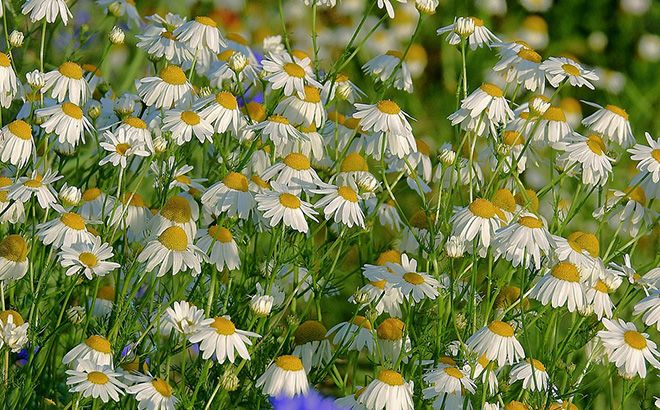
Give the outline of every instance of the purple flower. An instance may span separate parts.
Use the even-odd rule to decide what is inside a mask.
[[[307,394],[303,396],[301,395],[293,397],[283,397],[271,398],[271,403],[275,410],[340,410],[340,408],[334,404],[334,399],[324,397],[314,390],[310,390]]]

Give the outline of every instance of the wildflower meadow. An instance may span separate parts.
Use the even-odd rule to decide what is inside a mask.
[[[8,409],[83,409],[468,410],[630,410],[660,408],[660,115],[660,3],[643,0],[0,0],[0,393],[0,407]]]

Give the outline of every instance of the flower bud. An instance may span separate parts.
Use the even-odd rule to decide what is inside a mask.
[[[24,40],[24,35],[21,31],[13,30],[10,35],[9,38],[10,45],[14,48],[18,48],[22,47]]]
[[[361,305],[365,304],[369,302],[369,294],[361,289],[358,289],[353,295],[353,299],[355,303]]]
[[[213,91],[210,87],[206,86],[201,88],[200,87],[199,94],[200,98],[203,98],[211,95],[212,93],[213,95]]]
[[[437,7],[438,7],[439,1],[437,0],[416,0],[415,3],[416,8],[417,8],[420,13],[430,14],[434,14]]]
[[[120,17],[123,16],[125,10],[120,1],[115,1],[108,6],[108,10],[112,15],[116,17]]]
[[[448,257],[453,258],[458,258],[462,257],[465,251],[465,242],[456,236],[451,236],[445,244],[445,251]]]
[[[239,384],[239,380],[232,367],[227,368],[221,377],[220,382],[221,387],[225,390],[230,392],[237,390]]]
[[[465,38],[469,36],[474,32],[475,28],[474,20],[470,17],[458,17],[455,23],[454,31],[460,36]]]
[[[134,97],[128,94],[125,94],[119,98],[115,103],[115,111],[121,116],[129,115],[133,113],[135,108],[135,102]]]
[[[456,158],[456,154],[453,150],[450,144],[444,144],[440,149],[438,156],[440,161],[446,166],[452,165],[454,162]]]
[[[26,74],[27,81],[30,86],[35,89],[39,89],[43,87],[45,83],[44,76],[39,70],[34,70]]]
[[[66,310],[66,314],[67,318],[72,324],[76,325],[80,324],[84,320],[86,316],[86,312],[84,306],[73,306]]]
[[[227,62],[229,66],[234,72],[239,73],[248,65],[248,61],[247,57],[243,54],[239,52],[234,52]]]
[[[253,313],[257,316],[264,317],[269,315],[272,309],[274,298],[269,295],[254,295],[251,299],[250,308]]]
[[[124,43],[125,35],[124,31],[119,27],[118,26],[114,26],[108,36],[109,40],[112,44],[119,45]]]
[[[160,153],[164,152],[167,148],[167,141],[162,136],[158,136],[153,140],[154,148],[154,149],[156,153]]]
[[[88,114],[90,118],[95,119],[99,117],[102,111],[102,107],[100,103],[95,100],[93,100],[88,103]]]
[[[78,187],[72,186],[68,186],[65,182],[65,184],[60,191],[58,195],[60,200],[65,206],[70,207],[77,206],[80,202],[82,198],[82,193]]]

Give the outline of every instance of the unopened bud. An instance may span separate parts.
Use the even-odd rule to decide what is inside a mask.
[[[121,2],[117,1],[115,1],[108,6],[108,9],[111,14],[116,17],[120,17],[123,16],[124,12],[124,6],[123,8]]]
[[[82,198],[82,193],[78,187],[72,186],[68,186],[65,182],[65,184],[60,191],[58,195],[60,200],[65,206],[70,207],[77,206],[80,202]]]
[[[475,28],[474,20],[470,17],[458,17],[455,23],[454,31],[462,37],[468,37],[474,32]]]
[[[108,36],[109,40],[112,44],[119,45],[124,43],[125,35],[124,31],[119,27],[118,26],[114,26]]]
[[[225,390],[230,392],[237,390],[239,384],[239,380],[232,367],[227,368],[221,377],[220,382],[221,387]]]
[[[465,242],[461,239],[455,236],[451,236],[445,244],[445,251],[448,257],[453,258],[458,258],[462,257],[465,251]]]
[[[10,33],[9,39],[10,45],[14,48],[18,48],[22,47],[24,40],[24,34],[19,31],[15,30]]]
[[[95,100],[93,100],[88,103],[88,114],[91,119],[95,119],[99,117],[102,111],[102,107],[100,103]]]
[[[434,14],[436,9],[439,5],[439,1],[437,0],[416,0],[415,5],[417,9],[418,9],[420,13],[430,14]]]
[[[254,295],[251,299],[250,307],[252,312],[257,316],[264,317],[269,315],[272,309],[274,298],[269,295]]]
[[[72,324],[77,325],[81,323],[85,318],[86,312],[84,307],[77,305],[79,306],[73,306],[69,308],[66,312],[67,318]]]
[[[43,87],[45,83],[44,76],[39,70],[34,70],[26,74],[26,78],[28,83],[31,87],[35,89],[39,89]]]
[[[159,137],[154,138],[153,142],[154,146],[154,149],[156,153],[160,153],[164,152],[167,148],[167,141],[161,136],[157,136]]]
[[[239,73],[248,65],[248,61],[247,57],[243,54],[239,52],[234,52],[227,62],[229,66],[234,72]]]

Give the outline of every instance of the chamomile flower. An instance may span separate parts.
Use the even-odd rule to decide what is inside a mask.
[[[550,253],[554,245],[554,239],[547,229],[546,224],[543,220],[531,214],[527,214],[518,218],[517,221],[497,230],[494,241],[493,254],[496,259],[502,256],[507,260],[511,261],[514,267],[521,265],[528,267],[533,266],[536,270],[540,269],[542,257],[547,257]]]
[[[242,219],[248,219],[256,204],[253,193],[249,191],[249,183],[247,178],[242,174],[235,172],[231,172],[225,176],[222,180],[211,186],[201,197],[201,202],[215,214],[226,213],[229,217],[237,216]]]
[[[0,105],[4,108],[9,108],[14,97],[17,93],[19,89],[19,83],[16,74],[13,69],[9,56],[7,54],[0,52]]]
[[[0,348],[5,347],[9,350],[15,353],[19,352],[28,342],[28,337],[29,323],[25,322],[20,314],[13,310],[5,310],[0,312]]]
[[[208,255],[208,262],[213,263],[220,272],[226,267],[229,270],[234,270],[239,268],[241,263],[239,255],[239,250],[237,245],[230,230],[222,226],[214,225],[206,229],[201,229],[198,233],[199,238],[197,242],[197,246]]]
[[[423,390],[423,394],[425,398],[441,397],[445,394],[462,394],[462,392],[467,392],[474,393],[476,387],[470,376],[456,366],[441,364],[436,368],[423,375],[423,380],[431,386]]]
[[[370,60],[362,66],[362,70],[366,74],[374,77],[383,83],[393,78],[393,85],[396,89],[403,90],[409,93],[413,93],[413,86],[411,74],[407,64],[403,58],[403,54],[395,50],[391,50],[386,53],[378,56]]]
[[[87,82],[83,75],[83,70],[79,64],[68,61],[60,65],[57,70],[50,71],[44,75],[44,85],[41,89],[42,94],[51,91],[51,96],[59,102],[63,102],[67,97],[71,103],[79,106],[83,105],[91,95],[91,91]]]
[[[122,128],[118,128],[114,133],[108,130],[103,135],[104,139],[99,145],[108,152],[108,155],[99,161],[99,165],[103,165],[107,163],[123,168],[127,167],[129,158],[133,156],[146,157],[150,155],[143,142],[131,137],[127,131]]]
[[[437,35],[441,35],[445,33],[449,33],[447,37],[447,42],[452,45],[456,45],[460,43],[462,38],[466,39],[471,49],[475,50],[485,45],[489,48],[495,42],[499,42],[499,39],[484,25],[484,21],[475,17],[455,17],[454,22],[447,26],[437,29]]]
[[[625,376],[633,376],[638,375],[642,378],[645,378],[647,373],[646,366],[647,361],[656,368],[660,368],[660,363],[656,357],[660,356],[655,343],[649,339],[648,334],[639,332],[633,323],[627,322],[621,319],[611,320],[604,318],[602,322],[606,329],[598,332],[598,336],[602,341],[606,351],[609,361],[615,364]]]
[[[232,321],[227,317],[220,316],[203,321],[200,328],[188,339],[193,343],[200,343],[200,349],[203,353],[202,358],[206,360],[213,357],[221,364],[227,360],[233,364],[237,353],[243,360],[251,360],[246,345],[252,345],[250,338],[258,338],[262,336],[252,332],[237,329]]]
[[[512,50],[518,50],[513,53],[502,53],[500,61],[494,66],[493,71],[504,71],[506,81],[509,82],[520,84],[526,89],[533,92],[537,91],[542,94],[545,90],[545,78],[546,74],[542,68],[542,57],[533,49],[523,44],[516,44],[517,47],[512,48]]]
[[[614,105],[607,105],[603,107],[597,104],[586,102],[585,103],[598,109],[593,114],[583,119],[582,124],[591,130],[601,135],[607,139],[615,142],[621,146],[626,148],[634,144],[635,140],[628,117],[628,113],[623,109]]]
[[[521,380],[522,382],[523,389],[534,391],[546,391],[548,387],[548,381],[549,377],[544,365],[539,361],[535,359],[527,359],[512,367],[509,377],[509,385]]]
[[[558,142],[572,137],[573,132],[567,121],[565,113],[560,107],[551,106],[539,117],[531,120],[528,113],[521,114],[521,119],[527,123],[527,130],[518,130],[528,138],[530,138],[542,144],[554,144]]]
[[[32,126],[23,120],[15,120],[0,129],[0,161],[8,163],[20,168],[24,166],[30,159],[35,151],[35,145],[32,133]]]
[[[147,17],[152,23],[138,35],[134,36],[139,40],[136,46],[144,51],[151,56],[157,59],[164,58],[170,63],[179,65],[194,60],[194,55],[191,49],[174,35],[173,31],[186,21],[171,13],[168,13],[165,18],[158,15]]]
[[[591,233],[579,231],[574,231],[565,238],[554,236],[556,245],[555,250],[555,254],[559,261],[566,261],[575,265],[579,268],[584,280],[589,279],[592,281],[598,278],[605,268],[602,262],[599,258],[599,253],[600,245],[597,237]]]
[[[123,119],[115,131],[115,133],[119,133],[121,130],[125,131],[129,139],[144,144],[151,153],[155,153],[151,132],[146,122],[142,119],[136,116],[129,115],[124,118]]]
[[[26,176],[18,178],[15,184],[10,188],[7,199],[18,201],[22,203],[28,202],[35,195],[41,208],[46,209],[51,208],[57,201],[56,196],[57,194],[51,184],[62,178],[62,176],[51,170],[46,170],[45,174],[41,174],[35,169],[29,177]]]
[[[332,101],[337,97],[346,101],[352,104],[357,100],[365,96],[365,93],[351,81],[347,75],[340,73],[334,79],[334,84],[332,79],[326,79],[321,92],[322,101]]]
[[[384,369],[379,372],[377,377],[368,384],[362,393],[356,400],[370,410],[411,410],[414,408],[413,401],[413,382],[406,382],[399,372]]]
[[[650,175],[647,179],[649,179],[655,184],[660,183],[660,137],[655,142],[648,132],[644,134],[649,145],[647,146],[638,143],[627,151],[631,154],[631,159],[635,161],[639,161],[636,167],[640,171],[640,175],[643,177]]]
[[[632,236],[636,236],[643,225],[650,225],[657,214],[654,210],[647,208],[647,198],[645,192],[640,186],[629,188],[625,192],[617,190],[610,190],[605,205],[597,209],[593,212],[593,216],[599,220],[608,215],[608,220],[615,229],[619,229],[624,232],[628,232]]]
[[[87,230],[85,219],[75,212],[68,212],[59,205],[55,204],[52,208],[60,214],[57,218],[44,223],[37,226],[39,237],[45,245],[52,245],[57,248],[61,248],[64,246],[70,246],[75,243],[93,243],[94,236]]]
[[[497,360],[498,365],[512,364],[523,358],[525,354],[522,346],[515,337],[515,333],[513,328],[510,324],[500,321],[493,321],[486,326],[480,329],[466,340],[466,345],[472,350],[479,355],[484,354],[488,360]]]
[[[334,345],[347,346],[348,350],[361,351],[365,349],[371,354],[375,349],[376,345],[376,341],[371,322],[363,316],[357,315],[349,322],[341,322],[329,329],[326,336],[329,337]]]
[[[233,132],[234,136],[238,134],[238,130],[241,123],[240,120],[242,116],[238,106],[238,102],[235,96],[231,93],[227,91],[219,91],[212,100],[211,104],[202,109],[199,116],[212,125],[216,133],[223,133],[229,131]]]
[[[144,202],[143,198],[140,194],[128,191],[123,193],[122,197],[118,202],[110,220],[111,226],[117,226],[122,230],[126,230],[129,241],[138,241],[144,239],[149,227],[149,223],[152,217],[152,213]]]
[[[227,47],[226,41],[222,37],[216,23],[212,18],[205,16],[199,16],[182,24],[174,30],[173,34],[182,42],[188,45],[190,49],[197,51],[206,49],[214,54],[218,54],[221,47]]]
[[[293,193],[297,195],[303,190],[309,192],[313,190],[318,186],[324,186],[323,182],[318,176],[315,170],[312,168],[310,159],[302,153],[294,152],[284,157],[281,162],[276,163],[267,169],[260,176],[265,180],[277,183],[287,187]]]
[[[49,23],[54,23],[58,16],[61,18],[64,25],[66,26],[69,20],[73,17],[67,5],[65,0],[27,0],[23,5],[21,11],[22,15],[29,15],[30,19],[33,23],[44,19]]]
[[[256,380],[256,387],[261,388],[264,394],[274,397],[281,397],[279,396],[292,397],[298,395],[303,395],[307,393],[309,389],[309,382],[304,368],[301,359],[295,356],[289,355],[284,355],[278,357],[271,363],[263,374]]]
[[[579,63],[571,59],[564,57],[551,57],[540,65],[540,69],[545,71],[547,79],[553,87],[557,88],[562,81],[567,80],[570,85],[576,87],[586,86],[588,88],[593,90],[594,88],[590,81],[598,81],[599,77],[594,71],[583,68]]]
[[[80,361],[89,361],[100,366],[113,366],[113,359],[111,346],[109,342],[105,337],[98,335],[92,335],[76,346],[66,353],[62,360],[63,364],[75,367]]]
[[[285,117],[294,124],[306,126],[314,125],[318,128],[325,123],[327,115],[321,99],[320,90],[313,86],[305,85],[303,93],[290,95],[281,100],[276,107],[274,112]]]
[[[197,276],[201,271],[201,265],[200,258],[201,250],[192,243],[192,238],[190,238],[184,229],[176,225],[172,225],[163,230],[156,238],[149,241],[137,258],[138,262],[146,263],[146,271],[151,272],[158,268],[157,277],[163,276],[170,271],[174,275],[181,271],[185,271],[192,270],[193,276]]]
[[[137,87],[138,94],[142,100],[147,106],[159,109],[170,109],[176,105],[181,106],[191,102],[192,98],[193,89],[184,72],[181,68],[175,65],[168,65],[161,70],[158,77],[147,77],[139,80]]]
[[[417,262],[414,258],[409,258],[406,254],[402,254],[400,264],[396,263],[387,263],[386,267],[390,274],[386,278],[392,285],[400,290],[404,297],[417,303],[426,298],[433,300],[438,296],[438,289],[440,285],[439,281],[426,273],[417,271]]]
[[[305,136],[291,123],[287,117],[275,114],[270,116],[264,120],[246,128],[256,132],[260,131],[263,143],[269,140],[275,145],[276,149],[281,149],[284,153],[284,148],[305,139]]]
[[[284,157],[292,153],[301,153],[317,163],[321,162],[325,159],[324,154],[324,139],[313,124],[309,126],[301,126],[299,130],[303,137],[295,140],[291,139],[286,144],[276,145],[275,150],[276,155]]]
[[[161,378],[149,376],[145,376],[139,378],[137,383],[126,388],[126,393],[134,395],[138,403],[138,410],[174,410],[179,400],[173,394],[173,389],[167,381]]]
[[[169,335],[173,329],[186,337],[189,337],[201,329],[205,321],[204,310],[200,309],[184,300],[175,302],[172,306],[167,308],[165,312],[164,323],[161,324],[161,332],[165,335]]]
[[[477,241],[477,250],[480,256],[484,257],[490,244],[495,235],[495,232],[500,226],[502,218],[502,212],[494,206],[492,202],[482,198],[476,198],[469,206],[462,208],[457,208],[450,220],[452,224],[452,235],[460,238],[465,242]],[[467,246],[469,251],[471,246]]]
[[[80,393],[82,397],[95,399],[100,398],[103,403],[110,401],[118,402],[123,394],[127,386],[118,379],[123,375],[113,370],[111,366],[94,363],[87,360],[79,361],[74,369],[66,371],[67,376],[66,384],[70,386],[69,391],[72,393]]]
[[[337,186],[324,184],[320,188],[312,192],[325,196],[314,204],[319,209],[323,208],[324,216],[328,219],[332,218],[335,223],[341,223],[350,228],[354,226],[358,226],[364,228],[364,215],[359,203],[360,197],[356,185],[347,185]]]
[[[563,164],[565,169],[571,169],[576,164],[580,165],[582,173],[582,182],[586,185],[592,185],[602,186],[606,184],[612,173],[612,164],[615,160],[609,156],[605,143],[600,136],[593,134],[584,137],[574,133],[573,136],[563,141],[561,144],[566,153],[559,158],[567,163]]]
[[[294,333],[294,349],[292,355],[299,357],[302,362],[306,372],[330,362],[332,358],[332,350],[330,342],[327,337],[327,329],[321,322],[313,320],[309,320],[300,324]]]
[[[24,238],[17,234],[10,234],[0,241],[0,282],[5,282],[11,280],[17,280],[23,277],[27,272],[29,265],[28,254],[29,250],[28,245]]]
[[[365,131],[371,131],[375,134],[370,138],[374,139],[374,147],[370,151],[377,158],[384,154],[382,151],[384,146],[391,154],[401,158],[417,150],[416,143],[412,133],[412,128],[407,119],[409,116],[400,109],[399,105],[390,100],[382,100],[375,104],[364,104],[356,103],[355,107],[357,111],[352,116],[360,121],[360,127]]]
[[[530,292],[530,298],[535,299],[545,306],[550,303],[553,308],[566,306],[570,312],[581,309],[585,306],[586,300],[585,291],[581,282],[580,272],[577,266],[569,262],[559,262],[552,267],[541,279]]]
[[[321,84],[314,78],[311,63],[311,59],[305,56],[296,56],[294,52],[292,56],[287,53],[271,53],[262,62],[263,69],[266,73],[265,80],[269,82],[273,90],[277,90],[282,89],[285,96],[290,96],[296,93],[299,95],[305,95],[304,85],[310,85],[321,89]]]
[[[658,330],[660,330],[660,291],[656,291],[640,301],[634,306],[633,314],[638,315],[643,313],[642,320],[647,326],[651,326],[655,325]]]
[[[513,112],[509,107],[502,90],[496,85],[489,83],[483,83],[479,88],[462,100],[460,109],[447,117],[453,125],[460,124],[462,129],[476,132],[479,135],[483,135],[485,130],[489,129],[494,136],[494,124],[502,124],[507,122],[513,118]]]
[[[614,291],[616,289],[611,289],[606,280],[598,279],[594,284],[587,289],[586,294],[586,306],[590,307],[600,321],[604,317],[611,318],[613,309],[615,307],[609,295],[609,293]]]
[[[391,317],[386,319],[377,327],[376,332],[377,338],[382,360],[392,363],[396,363],[400,356],[402,362],[407,363],[412,349],[410,338],[407,334],[404,341],[404,332],[405,324],[400,319]]]
[[[162,132],[171,132],[171,137],[178,146],[191,141],[193,136],[197,138],[200,143],[209,142],[213,141],[212,137],[214,133],[213,127],[209,122],[194,111],[190,110],[186,111],[176,110],[172,110],[165,113]]]
[[[38,116],[46,119],[40,126],[49,134],[53,133],[58,137],[58,141],[62,143],[68,143],[75,147],[80,142],[85,143],[85,132],[90,133],[92,130],[92,124],[83,116],[83,111],[78,105],[68,102],[62,104],[38,110],[34,113]]]
[[[113,262],[107,260],[114,256],[113,251],[109,244],[101,242],[100,238],[94,236],[90,242],[80,242],[74,243],[69,246],[63,246],[59,255],[61,264],[64,268],[68,268],[65,273],[68,276],[76,275],[82,273],[90,280],[97,276],[104,276],[121,266],[117,263]]]
[[[276,182],[271,182],[273,190],[258,194],[255,197],[258,209],[263,212],[263,217],[267,219],[270,226],[273,227],[281,223],[301,233],[307,233],[309,228],[306,217],[318,223],[315,217],[318,213],[313,208],[311,204],[302,200],[296,195],[294,191]]]
[[[158,235],[168,227],[173,226],[181,227],[191,239],[195,237],[197,232],[197,227],[196,222],[199,217],[199,208],[195,200],[186,194],[179,194],[168,199],[159,211],[151,220],[151,231],[153,235]]]

